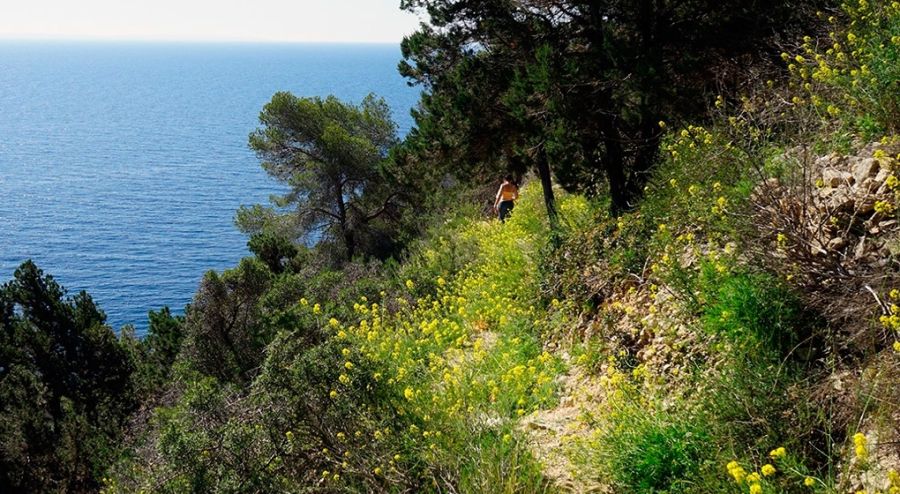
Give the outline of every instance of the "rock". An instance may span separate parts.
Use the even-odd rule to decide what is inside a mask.
[[[869,214],[874,212],[874,206],[877,201],[875,197],[871,196],[865,196],[856,201],[856,208],[859,214]]]
[[[817,239],[811,239],[809,247],[809,253],[816,256],[827,254],[827,252],[824,247],[821,240]]]
[[[846,239],[842,237],[835,237],[830,240],[827,245],[827,249],[836,251],[843,249],[848,243]]]
[[[525,423],[526,428],[532,430],[549,430],[550,428],[548,425],[544,424],[534,421],[529,421]]]
[[[879,164],[880,168],[874,179],[879,185],[884,183],[891,174],[891,170],[885,166],[881,167]]]
[[[871,158],[864,158],[855,162],[852,167],[852,174],[857,183],[863,182],[866,178],[872,178],[876,176],[880,168],[878,160]]]
[[[882,144],[878,141],[874,141],[867,144],[861,149],[856,154],[860,156],[869,156],[873,155],[876,150],[881,148]]]
[[[860,239],[858,244],[854,250],[854,259],[858,260],[862,259],[866,253],[866,238],[865,236]]]
[[[858,183],[857,188],[860,192],[865,193],[873,193],[877,191],[880,186],[883,182],[879,182],[875,179],[871,178],[867,178],[862,181]]]
[[[820,198],[825,199],[832,195],[837,189],[829,186],[819,189],[819,194]]]
[[[823,171],[823,181],[826,186],[831,187],[837,187],[846,184],[853,184],[854,179],[854,175],[848,172],[832,168],[828,168]]]
[[[841,211],[852,211],[854,205],[854,201],[852,197],[844,191],[839,191],[841,192],[831,195],[828,201],[828,209],[836,212]]]
[[[844,158],[840,155],[834,152],[827,155],[818,157],[815,162],[816,166],[820,168],[836,167],[840,167],[843,163]]]

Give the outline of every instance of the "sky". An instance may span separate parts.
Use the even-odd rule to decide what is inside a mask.
[[[342,42],[395,43],[416,29],[419,22],[417,16],[399,9],[400,0],[0,0],[0,39],[75,39],[98,40],[301,42]]]

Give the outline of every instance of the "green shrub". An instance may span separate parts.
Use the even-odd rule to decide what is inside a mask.
[[[807,333],[807,326],[812,322],[810,317],[804,315],[800,301],[778,280],[768,274],[738,273],[723,277],[706,276],[715,281],[703,288],[714,288],[711,302],[704,312],[704,329],[711,333],[724,336],[731,342],[748,342],[751,346],[760,343],[769,348],[775,349],[780,355],[786,355]]]
[[[606,402],[592,417],[599,426],[588,440],[575,442],[571,455],[580,469],[579,474],[595,477],[598,482],[609,485],[617,492],[651,493],[682,492],[714,452],[709,450],[710,440],[707,424],[696,415],[686,412],[686,408],[677,403],[662,404],[655,396],[651,396],[616,370],[608,381]]]
[[[841,15],[828,16],[828,21],[832,26],[827,38],[816,40],[807,36],[801,46],[802,54],[781,54],[792,76],[792,85],[797,94],[792,99],[793,105],[810,106],[825,122],[842,121],[869,140],[885,132],[894,133],[900,131],[900,43],[900,3],[892,0],[851,0],[841,3]]]

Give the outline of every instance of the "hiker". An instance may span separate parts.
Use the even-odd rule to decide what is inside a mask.
[[[504,179],[496,195],[494,206],[494,210],[498,212],[498,217],[501,222],[505,222],[506,217],[508,217],[514,206],[514,201],[518,199],[518,189],[513,180],[511,175],[507,175]]]

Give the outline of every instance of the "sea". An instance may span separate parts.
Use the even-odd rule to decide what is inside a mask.
[[[180,314],[192,298],[205,271],[232,268],[247,252],[247,238],[234,227],[234,215],[239,206],[268,202],[271,195],[283,192],[285,186],[268,177],[248,145],[248,134],[258,127],[258,113],[276,91],[289,91],[299,96],[336,96],[356,103],[371,92],[386,99],[401,136],[413,125],[409,110],[417,103],[420,89],[409,86],[396,69],[401,56],[398,44],[237,44],[29,41],[0,41],[0,283],[10,280],[19,264],[29,258],[73,295],[84,289],[94,298],[115,330],[132,324],[139,335],[146,331],[148,311],[167,307]]]

